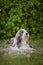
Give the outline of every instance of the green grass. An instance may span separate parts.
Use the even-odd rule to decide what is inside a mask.
[[[15,53],[7,55],[6,53],[6,55],[0,52],[0,65],[43,65],[43,53],[38,53],[26,54],[28,53],[22,54],[15,54]],[[33,44],[31,45],[39,47],[43,48],[43,39],[38,39],[34,40],[30,40],[30,44]]]
[[[1,55],[0,53],[0,65],[43,65],[43,54],[31,54],[30,55],[28,54],[23,55],[25,54],[18,54],[14,55],[16,54],[10,55],[12,54],[8,55],[2,55],[4,54]]]
[[[31,40],[29,41],[31,45],[35,46],[36,47],[42,47],[43,49],[43,39],[34,39],[36,40]]]

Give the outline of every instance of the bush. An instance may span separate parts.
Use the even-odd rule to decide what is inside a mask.
[[[0,8],[1,6],[0,11],[0,38],[8,38],[14,36],[15,36],[16,32],[20,29],[23,28],[27,30],[32,38],[38,38],[36,37],[40,38],[43,38],[43,2],[42,4],[43,1],[41,0],[42,1],[38,0],[34,1],[36,0],[18,0],[20,1],[16,0],[1,0],[0,3]]]

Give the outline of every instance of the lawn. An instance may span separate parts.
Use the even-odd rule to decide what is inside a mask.
[[[20,53],[16,54],[17,53],[8,54],[4,54],[0,52],[0,65],[43,65],[43,52],[41,53],[42,52],[38,53],[28,53],[30,54],[26,53],[24,54]],[[35,48],[37,48],[35,47],[40,48],[38,47],[43,48],[43,39],[34,39],[36,40],[31,40],[29,41],[32,46],[33,44],[33,48],[34,46]],[[0,44],[2,42],[2,43],[6,41],[4,39],[3,41],[1,39]]]

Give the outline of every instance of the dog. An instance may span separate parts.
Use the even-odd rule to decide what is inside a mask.
[[[21,29],[19,30],[18,31],[15,36],[15,37],[8,39],[7,42],[9,44],[8,48],[7,48],[3,50],[7,50],[9,52],[24,52],[28,53],[29,52],[31,53],[37,50],[35,49],[30,45],[29,46],[28,41],[30,37],[29,33],[24,29]]]
[[[10,44],[14,47],[16,44],[19,49],[21,47],[25,44],[27,44],[27,42],[29,39],[29,34],[26,30],[22,29],[20,29],[16,34],[16,36],[12,38],[9,39],[8,42]]]

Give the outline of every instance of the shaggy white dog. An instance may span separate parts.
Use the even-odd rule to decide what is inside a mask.
[[[15,52],[19,51],[20,52],[34,52],[32,51],[36,49],[32,48],[31,48],[27,42],[29,39],[29,34],[26,30],[22,29],[20,29],[16,34],[16,36],[12,38],[11,37],[8,41],[8,43],[13,45],[10,46],[10,50],[11,50]]]

